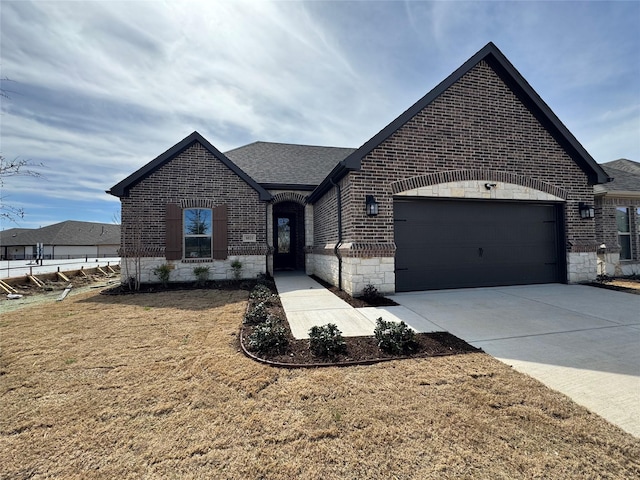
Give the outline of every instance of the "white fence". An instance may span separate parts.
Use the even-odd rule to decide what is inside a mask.
[[[82,268],[94,268],[98,266],[102,267],[119,265],[120,261],[120,257],[98,258],[90,258],[81,258],[71,259],[65,260],[61,259],[49,260],[43,260],[42,265],[37,264],[35,260],[4,260],[0,261],[0,279],[20,277],[27,275],[36,275],[40,274],[79,270]]]

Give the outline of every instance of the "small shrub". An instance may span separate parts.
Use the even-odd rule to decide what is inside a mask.
[[[373,302],[382,297],[376,287],[372,284],[367,284],[363,289],[362,293],[362,297],[365,301],[369,302]]]
[[[164,287],[168,285],[170,277],[171,270],[171,266],[168,264],[163,264],[154,268],[152,271],[158,278]]]
[[[380,349],[384,351],[395,355],[409,352],[415,349],[416,345],[415,338],[415,332],[403,321],[399,322],[385,321],[380,316],[376,321],[376,326],[374,330],[374,334]]]
[[[207,266],[198,266],[193,268],[193,272],[196,279],[196,286],[205,286],[207,281],[208,281],[209,277],[210,268]]]
[[[346,344],[342,336],[341,332],[335,324],[330,323],[323,326],[313,326],[309,331],[309,347],[314,356],[330,357],[334,356],[346,350]]]
[[[268,315],[267,306],[265,302],[259,302],[249,309],[249,311],[245,314],[244,321],[245,324],[258,324],[263,322],[267,320]]]
[[[250,299],[255,301],[264,302],[268,304],[272,304],[276,296],[272,292],[270,288],[263,284],[259,284],[255,286],[250,295]]]
[[[287,331],[280,318],[273,316],[269,316],[264,322],[256,326],[253,331],[248,337],[247,345],[249,350],[264,353],[284,353],[288,345],[288,340]]]
[[[242,263],[237,259],[233,261],[232,260],[231,267],[233,270],[233,276],[236,281],[240,280],[242,273]]]

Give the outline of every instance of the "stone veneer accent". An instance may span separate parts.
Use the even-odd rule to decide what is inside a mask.
[[[163,257],[156,258],[146,257],[140,259],[141,265],[141,275],[140,282],[145,283],[159,283],[157,276],[153,274],[153,269],[164,264],[168,264],[172,267],[170,282],[189,282],[197,280],[192,270],[196,267],[205,266],[210,268],[209,279],[218,281],[234,279],[234,271],[230,264],[238,259],[242,264],[241,279],[251,279],[266,272],[266,255],[239,255],[237,256],[230,256],[225,260],[219,260],[207,262],[191,263],[167,260]],[[121,258],[121,280],[126,283],[128,272],[134,272],[134,259],[128,258]]]
[[[480,180],[459,181],[426,186],[413,189],[395,194],[398,196],[439,197],[475,199],[500,200],[515,200],[564,202],[564,199],[546,192],[534,189],[526,186],[502,182],[496,182],[489,179]],[[485,187],[486,183],[492,185],[489,189]]]
[[[571,252],[567,253],[567,265],[568,269],[567,274],[569,283],[578,283],[591,281],[596,279],[597,273],[597,256],[595,251],[590,251],[588,252]]]

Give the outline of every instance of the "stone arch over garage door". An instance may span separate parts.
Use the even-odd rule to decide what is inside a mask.
[[[535,178],[506,172],[487,170],[466,170],[445,171],[414,177],[393,182],[391,186],[393,195],[410,196],[469,198],[505,200],[520,200],[565,202],[569,193],[564,189]]]

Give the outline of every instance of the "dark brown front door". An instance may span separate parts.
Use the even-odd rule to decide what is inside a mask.
[[[296,240],[295,236],[296,232],[295,215],[290,214],[276,215],[274,221],[274,269],[296,269]]]

